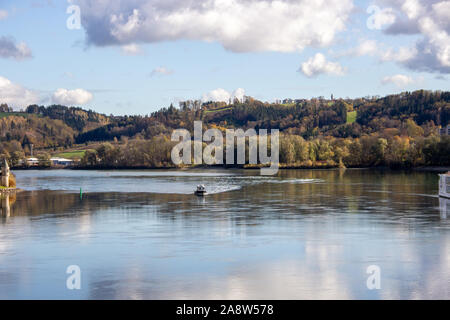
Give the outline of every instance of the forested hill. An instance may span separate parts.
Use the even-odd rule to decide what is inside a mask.
[[[34,105],[28,106],[24,112],[15,112],[5,104],[0,104],[0,154],[9,154],[16,151],[20,154],[26,154],[30,152],[30,145],[33,145],[36,150],[45,149],[67,148],[73,145],[77,136],[86,131],[90,131],[106,125],[111,122],[112,118],[92,111],[87,111],[80,108],[68,107],[57,105],[47,107]]]
[[[192,129],[194,120],[202,120],[206,126],[213,126],[226,128],[230,127],[279,129],[283,132],[299,135],[306,138],[323,135],[342,138],[351,137],[355,138],[360,136],[389,128],[400,129],[406,125],[406,120],[411,120],[423,128],[426,134],[436,129],[437,126],[444,126],[449,123],[450,115],[450,92],[415,91],[417,92],[399,94],[376,99],[327,100],[323,99],[301,100],[291,104],[273,104],[265,103],[246,97],[244,102],[237,101],[229,105],[218,103],[212,103],[200,105],[193,102],[180,104],[180,108],[171,107],[158,111],[147,117],[116,117],[108,125],[77,135],[76,143],[84,143],[90,141],[107,141],[115,138],[119,139],[123,136],[130,138],[137,136],[148,139],[159,134],[169,134],[174,128],[183,128]]]
[[[31,144],[36,152],[47,154],[74,148],[83,152],[97,148],[99,143],[112,142],[119,148],[110,159],[113,164],[129,165],[131,156],[116,159],[121,152],[137,152],[133,165],[163,166],[169,160],[153,159],[155,154],[167,159],[164,153],[169,150],[170,136],[174,129],[183,128],[192,130],[195,119],[203,121],[205,127],[222,129],[231,128],[280,129],[282,134],[281,159],[286,163],[313,161],[327,161],[355,166],[361,165],[368,166],[386,163],[439,164],[450,164],[450,139],[439,137],[438,127],[449,125],[450,113],[450,92],[435,92],[422,90],[377,98],[341,99],[332,100],[318,99],[287,101],[292,103],[265,103],[246,96],[243,101],[228,103],[189,101],[182,102],[178,108],[171,106],[147,116],[109,116],[78,108],[55,105],[47,107],[32,105],[23,112],[13,112],[6,104],[0,105],[0,156],[15,160],[29,156]],[[105,160],[98,155],[105,153],[103,149],[90,158],[92,163],[109,163]],[[392,154],[384,152],[392,149]]]
[[[78,132],[82,132],[91,130],[101,126],[107,125],[110,121],[111,117],[89,110],[87,111],[80,108],[62,106],[60,105],[53,105],[48,107],[33,105],[27,107],[25,113],[32,115],[38,115],[41,117],[47,117],[51,119],[63,121],[65,124]]]

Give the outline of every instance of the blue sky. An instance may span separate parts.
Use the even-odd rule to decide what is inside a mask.
[[[2,0],[0,4],[0,103],[5,102],[17,109],[32,103],[44,104],[61,103],[76,105],[108,114],[147,114],[184,99],[222,99],[238,88],[244,89],[246,95],[265,101],[287,98],[308,98],[320,96],[359,97],[370,95],[383,95],[418,89],[449,90],[448,74],[450,70],[450,45],[449,41],[450,1],[399,0],[359,1],[345,0],[325,2],[321,1],[285,0],[235,0],[226,4],[219,0],[126,1],[112,0],[49,1],[45,0],[18,1]],[[81,29],[69,30],[65,22],[71,15],[65,12],[71,4],[80,7]],[[368,13],[367,9],[374,4],[376,8]],[[205,3],[205,7],[198,9],[198,3]],[[310,9],[308,16],[301,15]]]

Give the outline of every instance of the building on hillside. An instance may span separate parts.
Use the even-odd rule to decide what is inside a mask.
[[[437,129],[439,130],[438,134],[439,132],[439,135],[443,136],[446,135],[450,135],[450,124],[445,127]]]
[[[26,159],[27,166],[38,166],[39,164],[39,159],[34,157],[30,157]]]
[[[289,98],[290,99],[285,99],[281,102],[284,104],[293,104],[294,102],[294,100]]]
[[[74,165],[74,160],[63,158],[57,157],[53,157],[49,160],[52,166],[61,166],[65,167]],[[41,164],[38,158],[34,157],[30,157],[26,159],[26,162],[27,166],[31,167],[35,167],[40,165]]]
[[[52,165],[57,166],[72,166],[74,163],[74,161],[69,159],[62,158],[56,157],[54,157],[50,159]]]

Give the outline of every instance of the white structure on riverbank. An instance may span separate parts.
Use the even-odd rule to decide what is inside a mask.
[[[4,160],[1,172],[1,186],[8,188],[9,188],[10,169],[6,159],[5,158]]]
[[[39,159],[34,157],[31,157],[26,159],[26,164],[29,166],[38,166],[39,164]]]
[[[72,166],[75,164],[74,160],[63,158],[55,157],[48,159],[52,166],[60,166],[65,167]],[[31,157],[26,159],[26,165],[32,167],[36,167],[40,166],[41,162],[45,162],[43,161],[38,160],[40,159],[33,157]]]

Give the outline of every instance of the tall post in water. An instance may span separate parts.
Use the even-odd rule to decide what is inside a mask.
[[[9,188],[9,183],[10,171],[9,166],[5,158],[4,161],[2,169],[2,174],[1,185],[4,187]]]

